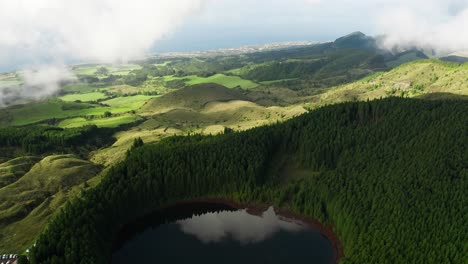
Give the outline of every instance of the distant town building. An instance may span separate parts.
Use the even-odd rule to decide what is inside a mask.
[[[0,264],[17,264],[18,262],[18,255],[14,254],[2,254],[4,255],[0,255]]]

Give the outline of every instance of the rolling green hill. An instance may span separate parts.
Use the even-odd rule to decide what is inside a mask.
[[[0,164],[0,189],[16,181],[28,171],[34,164],[40,160],[40,158],[32,156],[24,156],[12,159]]]
[[[406,63],[413,61],[427,59],[429,58],[422,52],[417,50],[409,50],[411,51],[406,51],[401,53],[394,56],[389,60],[385,63],[391,68],[394,68]]]
[[[141,124],[116,134],[117,141],[111,146],[93,152],[91,158],[94,162],[105,165],[111,165],[123,159],[126,152],[136,138],[141,138],[146,142],[154,142],[166,137],[176,135],[183,135],[189,133],[216,134],[223,132],[225,128],[230,128],[238,131],[286,120],[307,111],[300,105],[293,105],[284,107],[272,106],[262,106],[250,101],[240,90],[227,88],[216,84],[200,84],[184,88],[151,100],[137,112],[147,120]]]
[[[358,81],[331,89],[323,94],[316,96],[320,104],[327,104],[347,101],[372,99],[394,95],[399,96],[435,98],[445,94],[442,98],[449,97],[451,93],[452,97],[461,98],[468,95],[468,66],[465,64],[458,64],[441,62],[436,60],[421,60],[402,65],[390,71],[378,73]]]
[[[187,85],[205,84],[209,83],[213,83],[221,85],[230,88],[241,87],[239,88],[250,89],[259,86],[258,84],[254,82],[249,80],[243,79],[237,76],[229,76],[222,74],[215,74],[208,77],[201,77],[193,75],[191,76],[177,77],[171,76],[167,76],[163,79],[167,82],[170,81],[181,81]]]
[[[466,51],[464,52],[457,52],[450,54],[447,55],[447,56],[440,58],[442,61],[446,61],[460,63],[464,63],[468,62],[468,52]]]
[[[158,98],[153,99],[146,104],[141,110],[143,112],[156,113],[179,108],[184,109],[192,109],[196,110],[200,109],[210,102],[219,101],[243,100],[245,97],[241,92],[227,88],[223,86],[215,84],[198,84],[200,85],[195,85],[170,93]]]
[[[376,44],[374,39],[371,37],[367,36],[361,32],[354,32],[352,33],[347,35],[339,38],[334,41],[334,45],[339,48],[344,49],[355,48],[372,49],[372,50],[376,48]]]
[[[375,52],[364,49],[348,49],[340,50],[331,50],[327,53],[313,54],[304,58],[290,58],[283,60],[270,61],[259,64],[248,65],[233,72],[244,78],[262,82],[268,81],[269,86],[275,83],[271,81],[285,81],[291,85],[291,88],[298,89],[307,89],[326,86],[331,86],[352,81],[361,78],[378,69],[385,69],[386,66],[383,60],[379,58]]]

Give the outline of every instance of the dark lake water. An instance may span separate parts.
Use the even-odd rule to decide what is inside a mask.
[[[225,263],[309,263],[331,263],[333,258],[333,251],[331,242],[315,229],[299,221],[285,218],[276,214],[272,207],[257,215],[250,214],[245,210],[238,210],[225,205],[203,203],[182,205],[158,211],[125,227],[115,245],[115,249],[112,258],[112,263],[169,263],[173,264],[186,263],[214,264]]]

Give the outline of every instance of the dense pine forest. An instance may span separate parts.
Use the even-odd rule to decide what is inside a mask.
[[[30,252],[30,262],[35,263],[109,263],[112,245],[117,233],[124,224],[169,203],[193,198],[212,197],[226,198],[247,203],[265,203],[288,208],[333,226],[344,248],[343,263],[463,263],[466,259],[466,245],[468,229],[466,188],[468,171],[468,103],[460,101],[430,101],[396,98],[365,102],[350,102],[321,108],[283,123],[242,132],[226,131],[225,135],[173,137],[151,145],[137,141],[125,160],[112,168],[100,184],[69,203],[48,226]]]
[[[0,128],[0,144],[4,152],[2,156],[8,156],[9,152],[16,152],[20,151],[29,154],[41,154],[55,152],[63,152],[82,153],[88,150],[97,148],[113,142],[112,134],[116,129],[99,128],[95,126],[89,126],[69,129],[65,129],[56,127],[36,126],[29,126],[27,127],[10,127]]]

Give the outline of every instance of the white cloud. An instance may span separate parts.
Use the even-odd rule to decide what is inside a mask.
[[[183,22],[184,18],[201,7],[203,0],[0,0],[0,58],[3,62],[7,63],[18,55],[29,56],[29,60],[44,58],[50,61],[59,61],[64,58],[109,62],[129,59],[143,54],[159,39],[169,33]]]
[[[387,35],[383,43],[384,47],[391,47],[396,45],[405,46],[417,46],[429,49],[433,49],[439,52],[446,52],[464,50],[468,50],[468,23],[468,0],[435,0],[423,1],[415,0],[413,1],[403,2],[396,6],[391,6],[376,13],[375,18],[377,30]]]
[[[305,0],[307,3],[312,4],[318,4],[322,3],[322,0]]]
[[[43,65],[45,66],[40,66],[33,69],[27,69],[22,72],[24,84],[22,90],[22,97],[36,100],[44,98],[50,96],[58,90],[58,83],[62,81],[71,81],[75,79],[75,76],[64,66],[59,66]]]
[[[24,83],[10,87],[0,87],[0,107],[6,106],[17,101],[21,102],[25,100],[38,100],[46,98],[56,93],[59,89],[59,83],[65,81],[73,81],[76,77],[63,65],[41,65],[34,68],[29,68],[24,70],[19,73]]]
[[[284,230],[291,232],[297,232],[302,230],[306,227],[298,223],[285,221],[279,218],[272,206],[268,210],[263,213],[261,217],[249,214],[244,210],[232,212],[228,212],[210,213],[193,217],[187,220],[182,220],[177,222],[180,226],[183,232],[194,236],[204,243],[214,242],[218,242],[227,237],[229,237],[243,244],[256,243],[263,241],[279,231]]]
[[[61,65],[66,61],[107,62],[111,63],[122,62],[141,56],[158,40],[169,33],[182,24],[186,17],[200,8],[204,0],[0,0],[0,68],[19,64],[28,67],[39,64]],[[39,99],[57,92],[59,82],[70,78],[70,73],[55,66],[41,66],[32,71],[25,71],[25,84],[22,88],[0,90],[0,106],[20,98],[25,99]]]

